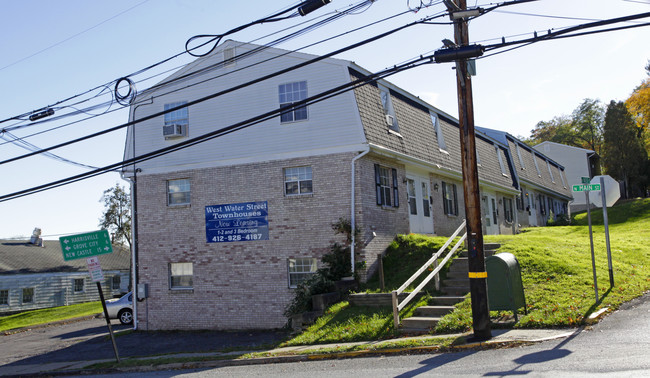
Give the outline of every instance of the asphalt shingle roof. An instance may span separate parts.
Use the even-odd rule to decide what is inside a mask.
[[[43,247],[32,244],[27,241],[13,240],[0,240],[0,274],[50,273],[51,272],[68,272],[87,271],[86,259],[80,259],[64,261],[59,241],[46,240]],[[117,246],[113,246],[113,253],[100,255],[98,256],[103,270],[128,270],[130,265],[130,255],[129,250]]]

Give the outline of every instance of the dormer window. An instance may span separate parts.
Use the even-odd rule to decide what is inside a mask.
[[[388,127],[389,131],[399,133],[399,128],[398,123],[392,101],[389,89],[385,86],[379,85],[382,106],[384,111],[385,121]]]

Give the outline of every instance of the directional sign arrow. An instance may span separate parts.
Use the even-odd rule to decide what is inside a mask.
[[[64,249],[66,249],[68,251],[72,248],[68,246]]]
[[[66,245],[67,243],[68,245],[69,241],[68,239],[64,239],[63,241]]]

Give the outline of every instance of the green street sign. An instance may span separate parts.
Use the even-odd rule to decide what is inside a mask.
[[[107,230],[101,230],[88,233],[74,235],[62,237],[59,238],[63,255],[65,261],[89,257],[113,252],[109,235]]]
[[[581,185],[573,185],[571,189],[575,192],[594,191],[598,191],[602,190],[600,184],[585,184]]]
[[[589,184],[590,182],[590,178],[588,177],[581,177],[581,183],[584,184]]]

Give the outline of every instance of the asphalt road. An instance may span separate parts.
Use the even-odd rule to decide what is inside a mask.
[[[598,324],[569,338],[544,342],[528,346],[505,349],[466,351],[449,353],[375,357],[262,365],[220,367],[220,368],[108,375],[104,377],[174,377],[178,376],[194,378],[211,377],[396,377],[404,378],[437,376],[442,377],[500,377],[511,376],[546,377],[650,377],[650,293],[625,305],[620,310],[608,316]]]
[[[9,365],[27,365],[57,362],[111,359],[115,357],[105,320],[101,318],[81,321],[67,324],[35,329],[10,335],[0,336],[0,366]],[[130,326],[112,324],[113,329],[120,358],[186,352],[206,352],[220,350],[227,348],[244,348],[270,344],[283,339],[287,335],[282,332],[226,332],[212,331],[190,332],[133,332],[120,335],[120,331],[130,330]]]

